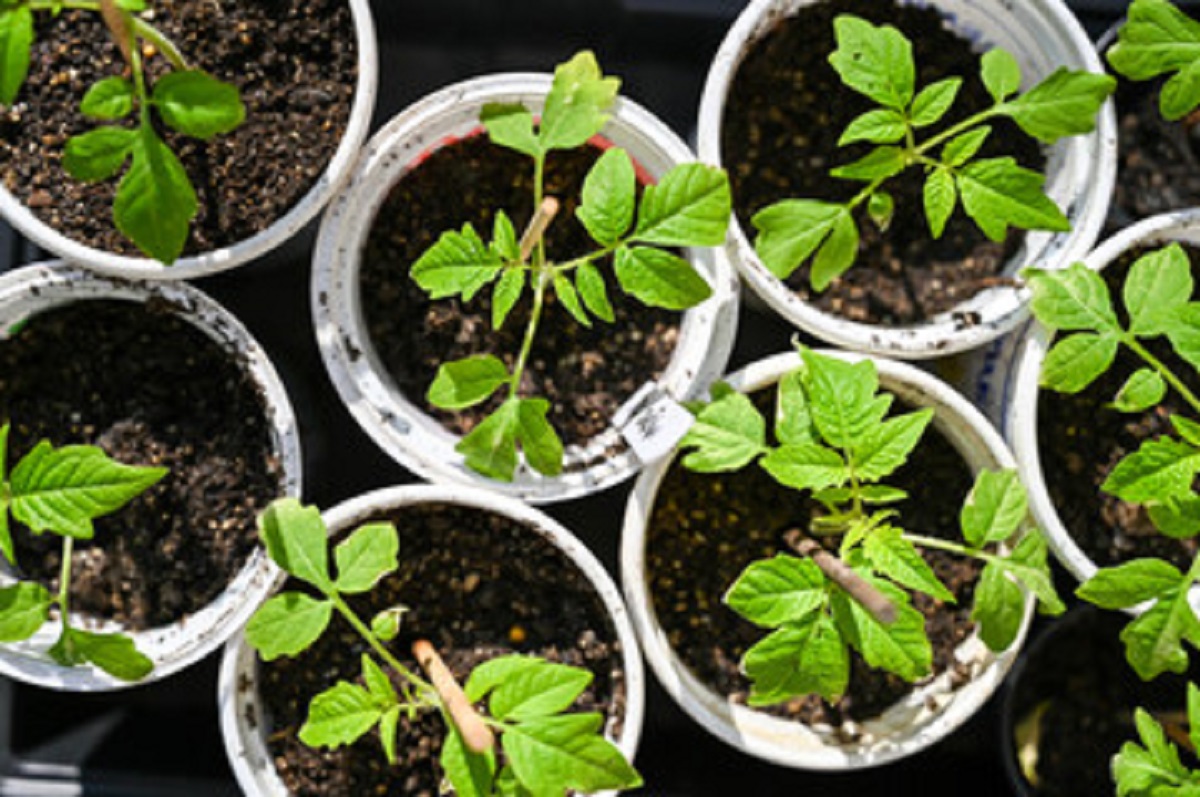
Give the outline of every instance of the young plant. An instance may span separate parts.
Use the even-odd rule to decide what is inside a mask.
[[[1184,380],[1151,352],[1145,341],[1164,337],[1178,356],[1194,368],[1200,368],[1200,302],[1192,300],[1195,286],[1186,252],[1176,243],[1141,256],[1129,269],[1121,292],[1129,324],[1122,324],[1103,278],[1080,262],[1063,271],[1025,270],[1024,275],[1033,292],[1033,313],[1050,330],[1073,333],[1057,340],[1045,357],[1040,384],[1060,392],[1077,394],[1110,368],[1122,346],[1146,364],[1130,376],[1114,398],[1112,409],[1137,414],[1161,403],[1170,387],[1185,401],[1193,418],[1175,414],[1170,418],[1175,433],[1144,441],[1138,450],[1121,459],[1100,489],[1124,501],[1144,506],[1153,525],[1165,535],[1183,540],[1200,534],[1200,498],[1193,486],[1200,471],[1200,400]],[[1129,662],[1146,681],[1165,671],[1184,672],[1189,659],[1182,642],[1200,646],[1200,624],[1187,600],[1190,588],[1200,577],[1200,557],[1185,574],[1159,559],[1140,559],[1102,570],[1079,588],[1079,596],[1106,609],[1129,608],[1151,600],[1152,606],[1128,625],[1122,634]]]
[[[781,485],[810,493],[827,510],[784,534],[784,541],[802,557],[784,554],[750,564],[726,594],[725,602],[748,621],[773,632],[748,650],[741,665],[752,682],[750,705],[768,705],[813,692],[832,702],[845,692],[850,677],[849,649],[857,651],[869,666],[885,670],[911,682],[930,675],[932,652],[922,614],[911,605],[910,590],[953,604],[955,598],[920,555],[919,548],[937,549],[984,562],[972,613],[984,642],[996,652],[1009,647],[1019,632],[1026,600],[1022,586],[1038,597],[1043,609],[1056,614],[1064,609],[1051,584],[1045,540],[1035,530],[1016,537],[1026,521],[1026,492],[1014,471],[981,471],[961,510],[960,523],[963,543],[906,531],[894,506],[908,495],[883,481],[907,461],[934,415],[930,408],[888,417],[894,396],[880,392],[875,364],[869,360],[852,363],[801,349],[803,365],[778,383],[774,446],[766,440],[766,422],[749,398],[724,385],[714,389],[712,402],[697,409],[696,420],[680,447],[694,449],[682,460],[685,468],[706,473],[734,471],[756,463]],[[1010,554],[994,547],[1015,540]],[[837,556],[826,548],[837,541]]]
[[[885,229],[893,216],[894,198],[886,191],[887,181],[911,168],[924,170],[924,208],[931,236],[939,238],[958,203],[990,240],[1002,241],[1008,228],[1069,231],[1067,218],[1043,192],[1044,175],[1020,166],[1010,157],[976,158],[992,129],[987,120],[1008,117],[1027,134],[1045,143],[1093,130],[1098,109],[1116,85],[1113,77],[1060,68],[1025,93],[1018,93],[1022,78],[1016,59],[1004,50],[990,50],[981,58],[981,80],[995,103],[989,108],[927,136],[924,131],[942,121],[952,107],[964,80],[952,76],[916,91],[912,43],[893,26],[878,27],[853,15],[840,15],[835,21],[837,48],[829,60],[848,89],[861,93],[879,106],[852,120],[840,138],[839,146],[863,141],[878,145],[864,157],[830,171],[833,177],[865,184],[847,203],[800,199],[783,200],[760,211],[751,220],[757,231],[755,250],[770,271],[783,280],[812,257],[811,284],[819,292],[854,264],[860,239],[855,213],[864,207],[873,222]]]
[[[51,609],[57,609],[62,626],[60,636],[48,654],[60,665],[69,667],[88,662],[119,679],[136,682],[151,672],[154,664],[136,649],[132,640],[122,633],[95,633],[71,626],[69,601],[73,542],[94,538],[93,520],[119,509],[161,479],[168,472],[162,468],[126,466],[109,458],[101,449],[91,446],[67,446],[55,449],[48,441],[41,441],[8,472],[6,462],[10,425],[0,428],[0,551],[11,565],[18,566],[9,523],[9,514],[35,534],[52,533],[62,537],[62,562],[58,594],[53,596],[41,583],[20,580],[0,590],[0,643],[20,642],[33,636],[49,619]]]
[[[1200,25],[1166,0],[1135,0],[1128,7],[1127,20],[1118,33],[1118,42],[1108,52],[1108,62],[1116,72],[1131,80],[1139,81],[1151,79],[1164,74],[1174,73],[1163,85],[1159,98],[1160,111],[1165,119],[1175,121],[1187,116],[1200,102]]]
[[[309,746],[334,748],[354,742],[377,727],[387,761],[396,762],[396,737],[399,719],[437,711],[447,727],[440,760],[447,782],[460,797],[562,795],[571,790],[584,793],[641,786],[641,778],[615,746],[600,734],[604,720],[599,713],[565,713],[592,682],[590,671],[520,655],[502,656],[477,666],[461,690],[429,643],[419,639],[413,653],[429,675],[428,681],[405,665],[387,645],[398,637],[404,606],[386,610],[367,622],[351,609],[345,596],[369,592],[383,577],[399,569],[399,541],[395,527],[385,522],[361,526],[333,549],[336,575],[330,570],[328,531],[318,510],[288,498],[275,502],[260,518],[260,533],[270,557],[292,577],[315,590],[317,596],[292,590],[275,596],[258,611],[247,626],[247,639],[265,661],[299,654],[320,639],[337,611],[372,649],[362,656],[362,683],[341,681],[313,699],[298,739]],[[486,700],[488,713],[479,715],[472,706]],[[497,734],[503,749],[503,758],[492,747]]]
[[[195,191],[181,162],[156,131],[156,118],[173,131],[205,141],[233,130],[244,121],[245,111],[236,88],[190,66],[172,41],[139,14],[147,9],[146,0],[0,0],[0,104],[13,105],[28,73],[34,36],[34,12],[56,14],[67,8],[100,13],[128,65],[133,80],[115,75],[95,83],[82,98],[80,111],[91,120],[117,122],[68,139],[62,161],[64,169],[75,179],[90,182],[112,179],[130,162],[116,190],[113,211],[116,227],[147,255],[169,265],[181,255],[198,204]],[[165,56],[173,70],[149,85],[142,42]]]
[[[1187,730],[1172,723],[1169,733],[1152,714],[1138,707],[1134,719],[1141,743],[1127,742],[1112,760],[1112,774],[1117,787],[1117,797],[1189,797],[1200,794],[1200,771],[1192,770],[1183,765],[1178,748],[1171,744],[1170,737],[1189,746],[1193,755],[1200,749],[1200,689],[1189,683],[1187,698]]]
[[[521,105],[487,105],[480,118],[493,143],[530,156],[533,175],[532,220],[520,240],[506,210],[496,209],[492,241],[485,243],[469,223],[459,231],[448,231],[413,264],[410,276],[434,299],[460,295],[465,302],[492,284],[492,324],[498,330],[528,289],[531,307],[520,352],[511,368],[494,355],[480,355],[441,365],[427,395],[431,405],[456,411],[480,404],[501,389],[505,401],[456,446],[473,470],[495,479],[511,481],[518,465],[518,446],[530,467],[546,476],[561,473],[564,446],[546,417],[550,404],[544,399],[521,396],[521,383],[549,294],[576,322],[590,327],[593,319],[610,323],[615,319],[600,266],[609,257],[620,289],[647,305],[678,311],[695,306],[712,295],[709,285],[688,261],[661,247],[716,246],[724,242],[730,211],[730,191],[724,171],[694,162],[673,168],[655,185],[646,186],[639,202],[635,166],[626,151],[612,146],[594,163],[585,180],[576,216],[598,246],[593,252],[564,262],[550,260],[542,237],[558,206],[544,191],[545,160],[551,151],[581,148],[604,129],[620,85],[617,79],[603,76],[592,53],[583,51],[557,69],[539,122]]]

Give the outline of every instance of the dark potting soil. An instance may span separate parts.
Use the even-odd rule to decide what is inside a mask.
[[[805,527],[820,506],[802,493],[781,486],[756,465],[731,474],[708,475],[691,472],[676,462],[664,477],[649,525],[646,554],[648,577],[656,614],[674,650],[702,682],[735,701],[744,702],[751,686],[737,666],[746,650],[764,637],[764,631],[738,616],[721,599],[751,561],[791,552],[781,538],[788,529]],[[961,458],[945,438],[931,428],[910,460],[887,483],[908,491],[910,498],[897,506],[904,529],[936,536],[957,535],[959,508],[971,486],[971,477]],[[954,658],[954,649],[971,634],[970,607],[979,568],[977,563],[937,551],[923,551],[924,557],[959,602],[953,607],[917,592],[912,604],[926,616],[926,629],[933,645],[935,675],[950,670],[965,678]],[[860,721],[877,716],[911,691],[912,686],[897,677],[868,668],[854,652],[848,693],[834,705],[812,695],[766,709],[769,713],[811,724],[843,725],[847,720]],[[774,389],[753,396],[766,418],[773,418]]]
[[[620,718],[624,714],[625,690],[620,645],[602,603],[581,571],[560,551],[527,528],[507,518],[480,510],[443,505],[399,509],[383,518],[394,523],[400,535],[400,570],[384,578],[372,592],[349,601],[356,614],[368,621],[376,613],[399,604],[408,607],[399,637],[388,646],[407,667],[420,671],[410,652],[412,642],[425,637],[435,645],[462,684],[475,665],[510,652],[536,656],[590,670],[596,678],[574,708]],[[312,698],[339,680],[359,680],[366,645],[342,617],[335,615],[332,625],[315,645],[295,658],[260,664],[259,689],[267,716],[255,719],[269,723],[269,743],[276,767],[290,794],[300,797],[395,794],[410,797],[439,797],[442,775],[438,762],[445,727],[438,715],[426,712],[413,721],[402,718],[397,739],[398,763],[389,767],[375,731],[352,745],[334,750],[308,748],[296,738]],[[304,589],[304,585],[289,583],[283,589]]]
[[[1145,364],[1122,346],[1114,365],[1086,390],[1072,396],[1048,390],[1039,391],[1038,416],[1038,444],[1049,495],[1066,529],[1089,557],[1103,568],[1141,557],[1158,557],[1186,570],[1197,553],[1197,540],[1176,540],[1157,532],[1144,508],[1121,501],[1099,489],[1120,460],[1138,449],[1144,441],[1175,432],[1168,416],[1179,411],[1190,418],[1188,405],[1172,390],[1158,406],[1141,413],[1121,413],[1108,406],[1130,375]],[[1195,391],[1200,385],[1194,368],[1178,357],[1162,337],[1148,341],[1148,348]],[[1148,250],[1134,250],[1105,268],[1103,276],[1113,297],[1121,296],[1120,287],[1131,263]],[[1191,260],[1193,275],[1200,277],[1200,250],[1185,246]],[[1129,320],[1121,309],[1120,316],[1123,324]]]
[[[948,30],[935,8],[876,0],[828,0],[803,7],[761,39],[739,67],[730,89],[722,130],[723,163],[729,164],[735,211],[744,231],[753,238],[753,214],[778,201],[795,197],[845,202],[863,188],[861,183],[829,177],[829,170],[864,156],[874,145],[858,144],[838,148],[837,142],[850,120],[874,107],[865,97],[845,88],[826,57],[836,49],[832,20],[841,13],[854,13],[876,24],[892,24],[913,40],[918,88],[955,74],[965,79],[955,105],[937,131],[993,104],[979,77],[979,56],[967,41]],[[895,217],[884,233],[863,212],[855,214],[862,237],[855,265],[821,294],[811,290],[807,263],[786,282],[800,297],[823,310],[856,321],[883,324],[913,324],[949,310],[988,287],[994,286],[1006,260],[1015,252],[1021,233],[1011,232],[1005,244],[991,243],[959,207],[939,240],[931,240],[923,207],[923,171],[914,168],[889,181],[886,189],[895,199]],[[1037,142],[1006,120],[990,120],[993,131],[979,156],[1011,155],[1025,167],[1042,169],[1045,159]]]
[[[238,87],[247,112],[246,120],[236,131],[204,142],[158,127],[170,147],[179,155],[196,190],[200,208],[187,241],[185,255],[208,251],[248,239],[288,212],[318,180],[336,150],[348,122],[357,73],[353,19],[346,0],[177,0],[153,4],[154,24],[176,43],[188,62]],[[94,82],[128,71],[98,13],[67,10],[56,18],[39,12],[29,78],[11,107],[0,107],[0,162],[6,187],[43,221],[75,241],[120,254],[139,256],[137,248],[116,230],[111,212],[118,179],[85,185],[67,175],[60,163],[67,140],[103,124],[83,117],[78,104]],[[165,58],[156,56],[146,62],[153,76],[167,71]]]
[[[1142,682],[1127,664],[1119,634],[1130,618],[1118,613],[1105,613],[1086,607],[1065,617],[1046,631],[1047,636],[1032,647],[1013,682],[1011,722],[1031,721],[1040,707],[1043,713],[1038,721],[1036,787],[1025,781],[1036,797],[1092,797],[1113,792],[1110,761],[1125,742],[1137,741],[1133,709],[1143,707],[1162,722],[1174,716],[1174,736],[1187,727],[1179,724],[1186,707],[1186,678],[1169,672],[1149,682]],[[1195,767],[1197,762],[1184,744],[1181,749],[1186,765]],[[1189,679],[1194,680],[1200,675],[1193,666]]]
[[[360,279],[363,309],[372,344],[400,391],[456,434],[468,433],[502,402],[503,391],[476,408],[450,413],[433,408],[424,398],[440,364],[476,354],[497,355],[511,368],[520,350],[532,302],[528,288],[500,331],[492,330],[490,286],[466,304],[458,299],[430,300],[410,277],[410,267],[442,233],[468,223],[490,240],[495,210],[504,209],[520,234],[532,216],[532,162],[528,157],[494,145],[483,134],[438,148],[396,185],[374,221],[363,255]],[[643,385],[665,371],[678,340],[679,314],[645,306],[620,292],[607,259],[597,262],[606,280],[615,316],[613,325],[596,320],[591,330],[578,323],[549,295],[521,388],[523,394],[547,398],[550,403],[549,419],[566,444],[583,444],[607,428],[616,409]],[[602,150],[592,145],[580,150],[551,152],[546,167],[546,193],[563,202],[546,235],[548,257],[560,262],[598,249],[574,215],[584,178]]]
[[[165,303],[145,305],[126,301],[82,301],[41,312],[0,345],[0,419],[11,420],[10,464],[44,438],[57,445],[94,443],[125,464],[165,466],[170,473],[118,513],[96,520],[93,540],[75,542],[71,591],[71,609],[119,621],[136,630],[165,625],[196,611],[214,598],[239,571],[257,543],[255,516],[281,492],[281,466],[273,452],[263,399],[237,362],[206,335],[174,315]],[[25,574],[57,590],[62,538],[49,534],[35,536],[19,525],[13,529],[18,565]]]

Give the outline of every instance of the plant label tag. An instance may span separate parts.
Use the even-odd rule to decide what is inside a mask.
[[[618,410],[613,419],[613,424],[628,443],[639,460],[645,464],[660,459],[670,453],[685,435],[694,421],[694,416],[656,383],[646,383]]]

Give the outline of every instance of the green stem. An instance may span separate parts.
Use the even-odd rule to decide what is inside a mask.
[[[185,58],[175,44],[153,25],[138,17],[132,17],[133,29],[136,35],[149,42],[166,57],[175,69],[185,70],[189,68]],[[46,11],[58,9],[80,10],[100,12],[99,0],[63,0],[59,3],[54,0],[30,0],[27,4],[31,11]]]
[[[520,352],[509,381],[509,394],[510,398],[518,394],[521,379],[528,362],[544,308],[546,289],[550,279],[551,271],[543,266],[535,266],[536,282],[534,286],[532,309]]]
[[[384,646],[370,629],[354,612],[338,593],[330,593],[326,596],[332,601],[335,607],[359,634],[386,663],[414,687],[424,696],[432,696],[437,694],[431,685],[404,665]],[[406,699],[411,700],[411,696],[406,695]]]
[[[1164,380],[1174,388],[1196,412],[1200,415],[1200,399],[1163,363],[1147,349],[1131,334],[1124,334],[1121,339],[1126,345],[1162,376]]]
[[[969,547],[947,540],[923,535],[904,532],[902,538],[916,545],[926,548],[941,550],[947,552],[988,561],[995,559],[993,555],[981,550]]]
[[[62,559],[60,571],[60,582],[57,600],[65,633],[65,629],[69,626],[69,589],[71,577],[74,538],[65,535],[63,539]]]
[[[586,255],[579,257],[561,264],[552,264],[551,269],[558,273],[564,273],[578,268],[583,265],[603,258],[611,255],[619,248],[628,242],[623,240]]]
[[[979,113],[962,121],[933,136],[911,151],[914,156],[920,156],[952,138],[978,125],[982,122],[999,114],[999,110],[1002,106],[998,105]]]

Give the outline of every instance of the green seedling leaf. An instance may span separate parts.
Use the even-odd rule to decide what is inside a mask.
[[[1118,566],[1098,570],[1095,575],[1077,589],[1077,596],[1099,607],[1112,610],[1130,608],[1149,600],[1154,600],[1170,594],[1180,586],[1183,576],[1177,569],[1163,560],[1146,558],[1134,560]]]
[[[583,307],[575,287],[568,276],[560,272],[553,275],[553,290],[558,299],[561,306],[578,322],[584,326],[590,328],[591,321]]]
[[[1075,71],[1060,67],[1038,84],[1020,96],[1001,105],[998,110],[1012,118],[1024,132],[1046,143],[1052,143],[1063,137],[1083,134],[1093,131],[1100,107],[1116,87],[1116,79],[1110,76],[1082,71]]]
[[[778,383],[775,425],[775,435],[782,445],[806,445],[817,441],[817,432],[813,423],[807,395],[804,388],[801,374],[798,370],[787,373]]]
[[[102,120],[113,120],[123,118],[132,112],[134,105],[134,93],[132,84],[123,77],[113,76],[99,81],[88,90],[81,103],[80,110],[87,117]]]
[[[486,418],[458,443],[455,450],[464,456],[466,465],[480,474],[502,481],[511,481],[518,462],[516,442],[519,423],[519,399],[509,398],[494,412]]]
[[[396,744],[399,722],[403,709],[397,706],[384,712],[380,719],[379,726],[380,741],[386,758],[390,765],[395,765],[397,761]]]
[[[494,355],[478,355],[441,365],[427,393],[427,400],[435,406],[445,409],[457,410],[474,406],[486,400],[499,388],[511,379],[507,366]]]
[[[399,700],[391,681],[387,675],[369,655],[365,653],[361,657],[363,680],[369,693],[377,705],[384,711],[399,705]]]
[[[1176,414],[1169,417],[1177,433],[1186,441],[1200,448],[1200,424],[1190,420],[1182,416]]]
[[[848,15],[839,15],[834,22],[837,48],[828,60],[847,86],[886,107],[903,112],[912,100],[915,84],[915,69],[911,44],[901,32],[890,26],[877,27],[862,19]]]
[[[727,175],[722,169],[699,163],[686,163],[674,167],[655,185],[645,187],[638,210],[637,225],[632,237],[634,241],[665,246],[719,246],[725,242],[731,210],[731,194]]]
[[[965,540],[973,547],[981,548],[987,545],[1006,541],[1015,534],[1027,516],[1028,510],[1027,494],[1015,470],[994,471],[983,470],[978,475],[960,513],[960,525]]]
[[[1191,486],[1200,469],[1200,449],[1188,443],[1165,437],[1145,441],[1140,448],[1120,461],[1110,474],[1102,486],[1103,490],[1125,501],[1140,503],[1165,500],[1172,497],[1186,497],[1192,495]]]
[[[1001,568],[1011,577],[1015,579],[1027,590],[1037,597],[1042,612],[1051,615],[1061,614],[1066,608],[1053,586],[1053,578],[1048,565],[1048,550],[1045,538],[1039,533],[1031,532],[1024,535],[1007,558],[999,556],[991,556],[985,557],[989,564]]]
[[[114,218],[117,228],[145,253],[165,264],[173,263],[182,252],[191,220],[199,209],[196,194],[179,159],[148,125],[143,125],[131,150],[131,164],[118,186],[114,202]]]
[[[1200,303],[1192,302],[1177,310],[1169,319],[1166,334],[1177,354],[1195,368],[1200,369]]]
[[[976,155],[989,136],[992,131],[992,127],[984,125],[954,137],[943,147],[942,158],[945,163],[952,167],[962,166]]]
[[[480,114],[480,120],[487,131],[490,139],[495,144],[534,157],[541,157],[544,151],[538,137],[534,130],[534,120],[530,111],[520,104],[489,103],[485,105]]]
[[[945,227],[957,204],[957,191],[953,173],[944,168],[935,168],[928,173],[923,190],[923,198],[926,217],[928,221],[930,232],[934,239],[940,238],[944,232]]]
[[[1154,370],[1147,368],[1142,368],[1132,374],[1115,397],[1113,405],[1119,412],[1136,413],[1144,411],[1160,403],[1166,395],[1167,385],[1161,376]]]
[[[180,133],[204,140],[235,130],[245,120],[245,109],[236,87],[223,82],[200,70],[187,70],[168,73],[156,81],[151,100],[168,126]]]
[[[524,672],[536,669],[545,662],[535,657],[513,654],[491,659],[473,669],[464,687],[464,692],[471,702],[478,702],[499,686]]]
[[[505,722],[524,722],[552,716],[570,708],[594,680],[591,672],[580,668],[543,661],[536,667],[522,669],[507,678],[492,691],[488,709],[492,715]]]
[[[953,104],[962,85],[962,78],[952,77],[931,84],[919,92],[913,101],[910,116],[910,120],[914,127],[924,127],[934,124],[943,118]]]
[[[924,593],[936,599],[949,603],[955,603],[955,597],[939,580],[932,569],[913,545],[905,539],[899,529],[886,526],[871,532],[864,540],[863,550],[872,568],[879,574],[901,585]]]
[[[494,287],[492,301],[492,322],[493,328],[499,330],[521,297],[526,285],[526,278],[525,271],[517,266],[505,269]]]
[[[1071,394],[1082,391],[1110,368],[1118,352],[1120,340],[1112,334],[1077,333],[1056,342],[1044,360],[1040,380],[1041,385],[1059,392]]]
[[[588,793],[611,789],[630,789],[641,785],[641,778],[612,743],[597,734],[603,721],[599,714],[571,714],[540,719],[511,727],[504,736],[505,752],[518,780],[533,794],[558,794],[570,790]]]
[[[636,204],[636,174],[632,161],[627,153],[619,148],[610,148],[594,163],[585,180],[582,191],[582,201],[575,214],[597,243],[607,246],[615,245],[625,235],[633,221]]]
[[[694,423],[679,444],[681,449],[694,448],[683,460],[684,466],[691,470],[704,473],[727,472],[740,469],[766,451],[766,422],[747,396],[734,392],[729,392],[701,409]]]
[[[934,416],[934,411],[928,408],[893,418],[868,428],[862,436],[851,446],[854,457],[855,470],[860,480],[875,481],[890,475],[907,461],[908,456],[917,445]]]
[[[458,295],[469,302],[480,289],[496,278],[504,267],[503,259],[492,249],[484,244],[470,223],[464,225],[460,232],[450,231],[444,232],[433,246],[426,250],[412,267],[411,276],[433,300]]]
[[[836,701],[843,695],[848,685],[850,670],[848,650],[832,619],[823,612],[806,616],[802,621],[781,628],[757,643],[746,652],[741,666],[752,682],[748,705],[760,707],[777,704],[799,696],[816,693],[828,701]]]
[[[893,197],[889,194],[881,191],[875,191],[868,200],[868,215],[880,230],[886,230],[890,225],[894,215],[895,205]]]
[[[398,566],[399,539],[395,527],[390,523],[371,523],[360,527],[334,549],[338,576],[334,584],[338,592],[352,594],[370,591],[382,577],[396,570]]]
[[[134,682],[141,680],[154,670],[153,662],[137,650],[132,639],[120,633],[99,634],[64,626],[64,634],[58,645],[69,648],[72,652],[70,657],[77,663],[84,661],[89,662],[108,674],[120,680]]]
[[[334,686],[318,695],[311,702],[307,719],[298,734],[300,740],[308,746],[335,748],[353,743],[370,731],[381,719],[383,713],[367,689],[345,682],[338,682]]]
[[[165,476],[167,469],[128,466],[111,459],[98,448],[87,446],[68,446],[56,449],[47,441],[42,441],[13,468],[9,484],[12,515],[38,534],[47,531],[78,539],[91,539],[94,533],[92,520],[118,510]]]
[[[48,590],[42,585],[32,582],[19,582],[0,590],[0,641],[5,643],[21,641],[29,638],[47,622],[49,610],[53,599]]]
[[[380,612],[372,619],[371,626],[372,633],[383,642],[389,642],[398,637],[404,615],[410,610],[405,606],[396,606]]]
[[[1152,680],[1164,672],[1184,673],[1188,665],[1188,655],[1182,644],[1185,640],[1193,646],[1200,645],[1200,625],[1188,601],[1188,583],[1184,580],[1174,590],[1160,597],[1146,612],[1129,623],[1120,636],[1126,647],[1126,657],[1137,674],[1144,680]]]
[[[573,149],[584,144],[603,129],[620,87],[620,79],[603,77],[593,52],[583,51],[556,68],[552,87],[547,96],[539,130],[539,141],[543,152],[555,149]]]
[[[712,293],[710,286],[688,261],[668,252],[648,247],[621,247],[615,253],[615,273],[623,290],[648,306],[674,310],[684,310],[695,306],[708,299]]]
[[[868,359],[853,363],[803,349],[801,353],[805,368],[805,378],[814,424],[828,445],[842,449],[849,448],[886,414],[890,401],[877,401],[878,377],[874,363]]]
[[[747,620],[765,628],[775,628],[788,623],[797,623],[822,609],[827,604],[827,590],[826,579],[816,564],[808,559],[778,553],[774,558],[753,562],[744,570],[724,597],[724,603]]]
[[[833,169],[829,172],[833,177],[864,182],[871,182],[888,178],[900,173],[907,166],[903,150],[894,146],[881,146],[873,150],[865,156],[854,162]]]
[[[993,49],[985,53],[981,59],[981,78],[986,88],[997,104],[1001,103],[1019,90],[1021,82],[1021,72],[1018,62],[1009,52],[1001,49]]]
[[[26,4],[0,11],[0,103],[12,106],[27,76],[31,60],[31,49],[34,38],[34,24],[32,12]]]
[[[583,263],[578,268],[576,274],[576,285],[584,304],[593,315],[609,323],[613,323],[615,319],[614,311],[608,297],[606,283],[598,268],[593,263]]]
[[[124,166],[137,141],[138,134],[135,130],[113,127],[102,127],[68,139],[63,156],[63,168],[75,179],[88,182],[108,179],[113,176]]]
[[[797,490],[820,490],[824,488],[844,484],[850,476],[845,461],[836,451],[816,443],[788,445],[769,451],[759,463],[779,483]]]
[[[511,263],[520,261],[520,246],[514,225],[508,215],[502,210],[498,210],[493,220],[493,239],[490,246],[502,259]]]
[[[1191,496],[1171,498],[1161,503],[1150,504],[1147,508],[1150,519],[1157,529],[1167,536],[1178,539],[1186,539],[1200,534],[1200,496]]]
[[[550,406],[548,400],[537,398],[520,400],[517,415],[518,428],[517,432],[521,447],[530,466],[538,472],[548,476],[558,475],[562,471],[564,450],[560,439],[546,417]]]
[[[275,500],[258,518],[259,535],[271,559],[286,572],[315,587],[325,594],[333,593],[333,582],[329,574],[328,561],[327,527],[317,507],[303,505],[293,497]]]
[[[1179,244],[1175,243],[1139,257],[1130,268],[1123,287],[1123,299],[1130,318],[1130,331],[1137,336],[1153,336],[1168,332],[1173,315],[1185,307],[1194,290],[1194,282],[1188,257]]]
[[[1144,795],[1161,795],[1165,797],[1194,797],[1200,787],[1200,781],[1183,766],[1177,749],[1170,744],[1161,726],[1145,710],[1138,708],[1134,715],[1135,725],[1143,747],[1132,741],[1124,743],[1112,762],[1112,774],[1116,784],[1118,797],[1140,797]]]
[[[893,603],[897,611],[897,619],[889,625],[883,624],[856,601],[839,588],[832,591],[831,602],[834,619],[843,638],[860,653],[869,666],[890,672],[910,682],[928,675],[932,664],[932,648],[924,631],[924,616],[910,605],[907,594],[900,589],[863,571],[858,574],[871,583]]]
[[[304,594],[295,592],[284,592],[270,599],[254,614],[246,628],[246,639],[266,662],[282,657],[293,657],[312,645],[326,629],[331,619],[334,607],[330,600],[318,600]]]
[[[756,230],[755,251],[771,273],[782,279],[786,279],[825,242],[834,228],[849,211],[841,205],[811,200],[785,200],[774,204],[755,214],[751,221]]]
[[[447,722],[447,731],[440,758],[440,763],[447,779],[458,797],[491,797],[494,793],[492,787],[496,769],[495,753],[489,749],[485,754],[478,754],[468,750],[458,731],[452,722]]]
[[[990,650],[999,652],[1007,649],[1016,639],[1025,615],[1025,594],[1017,583],[1009,578],[1004,569],[990,562],[984,567],[976,587],[971,618],[978,626],[980,637]]]
[[[1183,117],[1200,102],[1200,83],[1197,79],[1197,65],[1200,61],[1200,25],[1166,0],[1140,0],[1129,5],[1126,22],[1119,31],[1117,44],[1108,51],[1109,64],[1120,74],[1133,80],[1145,80],[1171,72],[1178,72],[1164,85],[1160,98],[1160,111],[1169,122]]]
[[[823,291],[838,277],[851,267],[857,254],[859,239],[858,229],[849,211],[845,211],[835,219],[832,229],[814,258],[810,277],[813,288],[818,291]]]
[[[897,142],[904,138],[907,127],[904,115],[896,110],[884,108],[871,110],[855,118],[846,128],[838,142],[838,146],[844,146],[848,144],[863,141],[880,144],[888,144]]]
[[[534,797],[533,793],[517,780],[516,776],[511,766],[505,766],[498,774],[494,785],[496,797]]]
[[[1039,321],[1054,330],[1117,333],[1121,330],[1107,286],[1099,274],[1080,263],[1076,263],[1064,270],[1048,271],[1027,268],[1022,274],[1033,292],[1032,309]]]
[[[1021,167],[1010,157],[979,160],[966,165],[956,175],[956,183],[965,211],[992,241],[1003,241],[1008,226],[1025,229],[1065,232],[1070,230],[1070,223],[1058,208],[1043,192],[1044,176],[1034,171]]]

